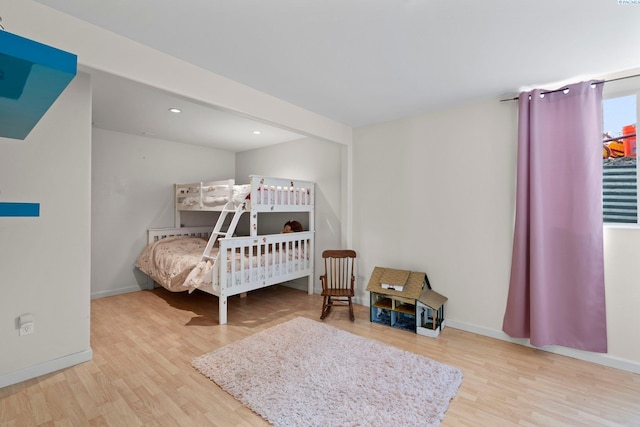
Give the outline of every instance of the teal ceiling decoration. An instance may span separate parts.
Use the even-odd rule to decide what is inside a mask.
[[[15,139],[24,140],[31,131],[75,76],[77,72],[77,56],[67,52],[0,30],[0,136]]]

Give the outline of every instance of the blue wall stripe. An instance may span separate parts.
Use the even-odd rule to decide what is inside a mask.
[[[40,217],[40,203],[22,203],[0,202],[0,217]]]

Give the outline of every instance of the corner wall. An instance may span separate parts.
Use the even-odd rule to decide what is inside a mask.
[[[146,231],[150,228],[170,228],[174,226],[174,184],[233,178],[235,174],[235,154],[227,151],[121,133],[94,128],[92,142],[93,149],[92,164],[92,248],[91,297],[95,298],[140,290],[147,286],[147,277],[133,267],[140,252],[146,245]],[[192,225],[205,225],[214,224],[217,217],[215,213],[187,213],[182,216]]]
[[[90,336],[90,289],[91,149],[91,92],[89,75],[79,73],[24,141],[0,138],[0,201],[40,203],[40,216],[29,218],[0,217],[0,291],[2,295],[0,301],[0,387],[8,385],[91,359]],[[35,333],[18,337],[17,317],[27,313],[33,314],[35,321]]]

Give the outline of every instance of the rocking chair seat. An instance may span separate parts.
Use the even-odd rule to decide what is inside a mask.
[[[349,289],[335,289],[333,290],[324,291],[320,294],[323,296],[344,297],[352,297],[354,296],[353,292]]]

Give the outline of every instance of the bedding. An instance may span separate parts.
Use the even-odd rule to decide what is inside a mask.
[[[229,201],[229,185],[212,185],[210,186],[202,186],[202,198],[200,195],[200,186],[181,188],[179,195],[179,202],[184,206],[193,206],[200,205],[201,201],[204,206],[214,206],[223,204]],[[237,204],[244,202],[251,193],[251,185],[248,184],[244,185],[233,185],[233,191],[231,201]]]
[[[183,283],[193,268],[199,263],[207,244],[207,240],[198,237],[184,236],[172,236],[157,241],[147,246],[141,253],[137,259],[136,266],[155,281],[167,289],[174,292],[184,291]]]

